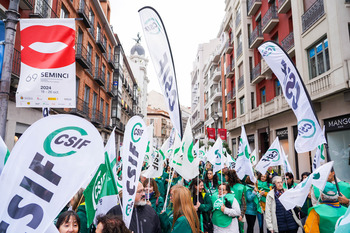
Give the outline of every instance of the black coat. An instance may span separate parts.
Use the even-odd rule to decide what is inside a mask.
[[[134,207],[134,208],[129,229],[135,233],[159,233],[163,232],[161,230],[160,221],[155,211],[151,206],[147,205],[143,206],[138,206]],[[122,214],[121,210],[120,205],[118,205],[114,207],[106,214],[111,214],[116,215],[122,218]]]

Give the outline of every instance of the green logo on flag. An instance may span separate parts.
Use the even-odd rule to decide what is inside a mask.
[[[187,152],[189,162],[192,163],[194,159],[194,157],[192,153],[193,146],[193,142],[192,142],[188,149],[188,154]]]
[[[216,157],[216,161],[215,164],[217,165],[221,165],[221,155],[219,151],[219,150],[218,148],[215,152]],[[219,158],[220,160],[220,162],[216,162],[218,161]]]
[[[133,207],[133,203],[131,198],[130,200],[129,198],[128,203],[126,206],[126,211],[125,212],[127,216],[129,216]]]
[[[142,135],[143,135],[144,130],[142,128],[141,130],[142,126],[141,123],[136,123],[133,127],[131,133],[131,137],[133,142],[136,143],[140,140]],[[139,138],[137,139],[135,139],[135,136]],[[136,128],[138,125],[140,128]]]
[[[151,18],[145,21],[145,29],[148,33],[152,34],[156,34],[160,33],[161,29],[161,27],[157,20],[153,18]]]
[[[265,49],[262,50],[262,53],[263,57],[267,57],[268,56],[273,52],[275,51],[275,46],[269,45],[270,46],[266,46]]]
[[[316,129],[315,124],[312,120],[308,119],[302,119],[302,120],[298,122],[298,136],[301,136],[303,138],[310,138],[314,136],[316,132]]]
[[[44,149],[47,154],[56,157],[63,157],[71,155],[77,152],[77,150],[81,149],[83,147],[88,145],[92,141],[86,140],[72,133],[71,131],[75,131],[79,133],[82,137],[88,135],[86,131],[80,127],[68,126],[69,127],[64,127],[56,130],[48,135],[45,140],[43,146]],[[52,142],[54,143],[55,147],[60,147],[59,149],[63,151],[67,150],[68,149],[73,148],[76,150],[69,150],[69,151],[64,153],[64,152],[58,153],[60,152],[55,152],[52,148]],[[70,132],[66,132],[66,131],[70,131]]]

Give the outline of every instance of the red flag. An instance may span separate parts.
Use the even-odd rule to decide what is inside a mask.
[[[208,135],[208,139],[211,140],[211,139],[215,141],[216,137],[216,135],[215,128],[209,128],[208,126],[207,131]]]
[[[225,129],[220,129],[219,127],[218,132],[218,137],[219,135],[222,140],[227,140],[227,130]]]

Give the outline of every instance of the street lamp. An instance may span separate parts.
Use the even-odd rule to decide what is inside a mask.
[[[216,129],[215,127],[216,132],[215,130],[216,136],[216,140],[217,138],[217,124],[219,119],[219,114],[218,116],[217,112],[214,112],[213,116],[211,117],[213,118],[215,122],[215,125]]]

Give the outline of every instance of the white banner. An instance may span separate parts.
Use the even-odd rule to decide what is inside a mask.
[[[281,154],[281,151],[278,137],[276,137],[274,141],[267,151],[263,156],[258,163],[255,168],[256,170],[263,174],[265,174],[268,168],[269,167],[273,166],[284,165],[284,161],[285,161]]]
[[[146,150],[148,140],[147,133],[147,127],[142,118],[138,116],[133,116],[128,122],[125,128],[124,134],[123,147],[123,166],[122,170],[123,192],[123,200],[122,198],[123,206],[122,212],[123,214],[123,219],[128,229],[129,228],[133,211],[135,197],[136,193],[142,166]]]
[[[10,153],[6,145],[1,136],[0,137],[0,175],[1,175],[3,168],[10,154]]]
[[[314,113],[309,99],[301,78],[296,68],[291,60],[280,46],[274,42],[269,41],[260,45],[258,49],[264,59],[278,79],[280,83],[286,100],[292,109],[298,121],[298,136],[295,142],[295,148],[298,153],[308,152],[315,149],[319,145],[327,142],[318,121]]]
[[[102,139],[99,133],[91,123],[77,116],[63,115],[54,115],[43,118],[31,125],[23,134],[14,147],[0,178],[0,190],[2,190],[0,197],[0,224],[2,232],[45,232],[54,219],[58,214],[90,176],[90,175],[103,160],[103,155],[104,151]]]
[[[220,137],[218,137],[214,145],[209,150],[207,153],[207,161],[209,161],[213,166],[213,173],[215,173],[223,168],[223,164],[224,162],[222,156],[223,158],[223,143]],[[225,159],[226,161],[226,158]]]
[[[181,175],[184,179],[189,180],[194,178],[199,175],[199,158],[194,157],[193,143],[193,139],[190,121],[188,121],[186,127],[182,142],[183,154],[183,158],[182,167],[183,167]]]
[[[76,76],[75,53],[75,18],[65,19],[20,19],[21,53],[21,72],[16,95],[16,107],[34,107],[39,108],[43,107],[62,108],[76,108]]]
[[[163,93],[170,117],[171,120],[174,127],[182,138],[182,128],[180,107],[178,97],[177,85],[174,65],[170,47],[166,32],[163,24],[161,19],[159,15],[153,8],[149,7],[145,7],[141,9],[140,8],[139,13],[141,22],[144,33],[145,38],[148,48],[155,70],[158,76],[158,80]]]

